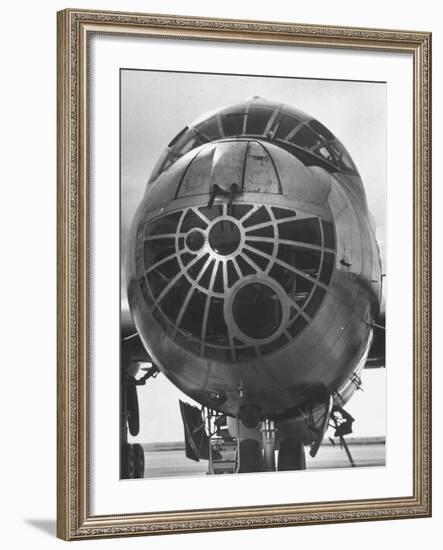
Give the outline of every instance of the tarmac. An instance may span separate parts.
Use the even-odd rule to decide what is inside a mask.
[[[144,444],[145,452],[145,478],[180,477],[207,475],[209,461],[203,460],[196,462],[186,457],[183,443],[179,442]],[[356,439],[347,441],[349,450],[356,467],[381,467],[385,465],[385,443],[384,438],[366,438],[364,439]],[[312,458],[306,448],[306,470],[346,468],[352,467],[345,450],[341,447],[339,442],[332,444],[328,439],[320,448],[316,456]]]

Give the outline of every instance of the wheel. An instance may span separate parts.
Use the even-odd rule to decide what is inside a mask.
[[[263,472],[263,458],[262,454],[261,443],[255,439],[245,439],[240,442],[240,462],[239,473]]]
[[[128,413],[128,428],[131,435],[134,436],[138,435],[140,427],[139,422],[139,407],[138,402],[137,387],[133,384],[128,384],[126,388],[126,406]]]
[[[136,467],[135,452],[134,445],[128,444],[124,444],[121,449],[121,477],[124,479],[131,479],[135,477]]]
[[[278,456],[278,471],[305,470],[306,468],[304,445],[299,440],[291,438],[288,438],[281,441]]]
[[[145,465],[144,452],[142,445],[138,444],[134,444],[133,447],[134,447],[135,463],[135,469],[134,478],[143,478],[144,476]]]

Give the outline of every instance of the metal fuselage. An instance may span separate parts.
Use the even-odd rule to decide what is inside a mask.
[[[356,172],[323,167],[322,163],[309,163],[273,138],[271,132],[261,136],[241,135],[208,140],[183,154],[149,183],[134,220],[129,241],[127,263],[129,305],[135,324],[144,344],[156,365],[179,389],[204,406],[236,416],[243,407],[252,407],[260,418],[279,418],[308,402],[315,403],[317,395],[327,393],[336,404],[343,405],[354,392],[370,346],[381,295],[381,273],[379,253],[360,177]]]

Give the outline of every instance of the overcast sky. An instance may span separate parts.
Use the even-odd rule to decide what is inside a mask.
[[[192,121],[208,111],[255,96],[260,96],[271,101],[286,103],[313,116],[329,128],[348,150],[360,173],[366,190],[369,207],[377,225],[377,236],[384,264],[386,167],[386,84],[378,83],[229,75],[124,70],[121,74],[121,225],[122,250],[124,251],[131,221],[143,195],[148,178],[160,154],[175,135]],[[157,379],[140,389],[141,431],[137,440],[142,442],[179,440],[184,436],[177,401],[180,393],[160,374]],[[384,399],[385,393],[385,375],[383,369],[366,373],[367,391],[358,393],[349,404],[349,411],[359,420],[354,424],[357,435],[383,435],[385,431]],[[122,299],[126,297],[124,273],[122,275]],[[380,412],[375,420],[369,411],[375,408]]]

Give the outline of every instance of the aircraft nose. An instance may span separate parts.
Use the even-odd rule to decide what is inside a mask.
[[[227,361],[241,361],[267,355],[288,343],[308,324],[320,306],[330,281],[335,259],[335,239],[333,225],[328,221],[293,207],[257,202],[240,195],[231,205],[219,200],[210,207],[206,205],[187,206],[148,223],[145,230],[144,251],[144,271],[149,296],[153,297],[154,315],[164,328],[172,325],[174,338],[180,345],[205,357]]]

